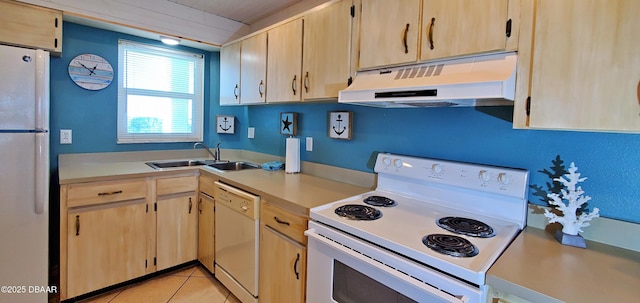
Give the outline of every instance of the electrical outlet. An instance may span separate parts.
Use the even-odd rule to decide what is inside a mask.
[[[313,138],[311,137],[306,137],[306,151],[312,151],[313,149]]]
[[[248,130],[248,138],[250,139],[254,139],[255,133],[255,128],[253,127],[249,127]]]
[[[68,129],[61,129],[60,132],[60,144],[72,144],[72,130]]]

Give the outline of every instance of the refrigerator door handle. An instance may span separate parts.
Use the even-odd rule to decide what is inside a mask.
[[[35,129],[38,131],[46,131],[49,127],[49,110],[50,112],[49,103],[50,90],[49,73],[49,66],[50,60],[49,55],[46,51],[40,50],[36,50],[36,76],[35,81],[36,89],[35,96],[36,100],[35,109]]]
[[[42,214],[47,211],[49,186],[49,180],[48,176],[49,166],[49,162],[48,158],[49,152],[49,134],[45,132],[43,133],[35,133],[36,146],[35,165],[35,214]]]

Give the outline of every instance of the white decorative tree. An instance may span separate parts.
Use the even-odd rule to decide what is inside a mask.
[[[545,209],[545,217],[549,218],[549,223],[559,222],[563,225],[562,233],[574,236],[583,231],[581,227],[586,227],[590,225],[588,222],[594,218],[599,216],[599,209],[594,207],[591,213],[584,211],[578,215],[578,210],[582,209],[584,204],[592,198],[588,196],[584,196],[584,192],[580,186],[577,186],[577,183],[582,182],[588,178],[580,178],[581,173],[577,173],[577,166],[572,162],[568,171],[563,177],[552,179],[555,181],[561,182],[564,186],[560,194],[556,193],[548,193],[549,204],[554,205],[564,216],[559,216]],[[563,200],[567,200],[566,204]]]

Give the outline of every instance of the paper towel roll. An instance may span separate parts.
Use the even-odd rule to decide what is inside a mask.
[[[291,137],[286,139],[286,148],[285,171],[287,173],[300,173],[300,139]]]

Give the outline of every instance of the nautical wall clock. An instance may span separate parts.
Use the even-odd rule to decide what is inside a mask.
[[[88,90],[100,90],[109,86],[113,79],[114,75],[113,69],[110,63],[106,59],[94,54],[80,54],[71,60],[68,67],[68,72],[71,79],[79,86]]]
[[[353,112],[329,112],[329,120],[328,127],[329,125],[328,133],[330,138],[338,139],[351,140],[352,138]]]
[[[235,116],[220,115],[216,115],[216,132],[219,133],[230,134],[234,134],[235,129],[234,124],[235,120]]]

